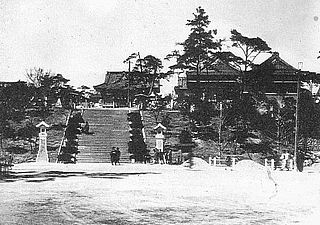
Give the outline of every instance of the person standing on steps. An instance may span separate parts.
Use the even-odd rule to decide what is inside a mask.
[[[110,153],[111,163],[112,165],[116,165],[117,159],[116,160],[117,156],[117,151],[115,147],[112,147],[112,151]]]
[[[89,134],[89,125],[88,121],[86,121],[84,126],[83,129],[83,133],[85,134]]]
[[[118,147],[116,149],[116,160],[115,165],[118,163],[120,166],[120,159],[121,153]]]

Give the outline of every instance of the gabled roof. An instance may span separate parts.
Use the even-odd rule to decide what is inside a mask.
[[[37,127],[48,127],[46,128],[50,127],[48,124],[43,121],[41,122],[40,123],[35,126]]]
[[[105,82],[101,84],[92,87],[98,91],[105,90],[127,90],[129,86],[128,82],[128,78],[129,74],[128,72],[121,71],[117,72],[107,72],[107,74],[105,76]],[[130,88],[131,90],[136,89],[148,89],[150,88],[150,84],[144,83],[140,83],[142,84],[130,84]],[[156,83],[154,85],[155,89],[156,87]]]
[[[289,64],[281,58],[280,57],[278,52],[274,52],[271,57],[270,57],[265,61],[256,67],[268,67],[272,66],[275,70],[275,72],[280,71],[295,72],[297,71],[297,69]]]
[[[217,57],[216,58],[210,66],[210,69],[201,71],[201,75],[217,76],[234,75],[239,75],[240,71],[234,67],[229,63]],[[188,70],[187,75],[196,75],[196,71],[189,71]]]
[[[155,128],[154,126],[154,130],[160,129],[161,130],[166,130],[167,128],[160,123],[158,123],[158,124]]]
[[[103,83],[110,84],[116,83],[127,80],[127,72],[121,71],[117,71],[113,72],[107,72],[106,76],[105,77],[105,82]]]
[[[107,74],[105,76],[105,82],[101,84],[94,86],[95,89],[123,89],[128,86],[127,83],[128,83],[127,76],[127,72],[121,71],[117,72],[107,72]]]
[[[279,53],[275,52],[269,58],[259,65],[255,66],[248,74],[255,74],[259,76],[264,76],[275,84],[277,84],[283,88],[285,84],[295,84],[299,81],[306,81],[311,80],[314,82],[320,82],[320,75],[314,72],[304,71],[299,70],[292,66],[282,59],[280,58]],[[288,91],[289,89],[285,90]]]

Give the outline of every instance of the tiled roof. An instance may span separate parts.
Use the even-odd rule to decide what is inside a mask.
[[[128,73],[120,71],[122,72],[108,72],[105,76],[105,82],[101,84],[95,86],[93,87],[97,90],[102,89],[107,89],[111,90],[118,89],[123,89],[127,87],[128,85],[127,77],[126,76],[127,74]]]
[[[258,66],[258,67],[265,66],[269,66],[273,65],[277,72],[278,71],[289,71],[293,72],[298,70],[292,66],[285,61],[281,58],[280,57],[278,52],[274,52],[271,57],[270,57],[265,61]]]
[[[94,86],[95,89],[99,91],[102,90],[121,90],[128,89],[128,81],[127,76],[128,78],[128,72],[124,72],[120,71],[121,72],[108,72],[105,77],[105,82],[101,84]],[[136,84],[132,85],[131,83],[130,88],[131,89],[143,89],[150,88],[150,85],[146,84]],[[155,84],[155,89],[157,86],[157,84]]]
[[[231,75],[238,76],[240,73],[240,71],[233,67],[228,63],[218,58],[216,58],[216,60],[209,66],[213,69],[207,70],[205,70],[201,71],[201,76],[229,76],[227,75],[233,76]],[[194,71],[188,71],[187,74],[187,76],[192,76],[197,75],[196,73],[198,72]]]

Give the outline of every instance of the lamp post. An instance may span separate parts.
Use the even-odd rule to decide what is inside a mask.
[[[222,136],[222,132],[223,118],[223,108],[222,101],[220,101],[219,104],[219,116],[220,122],[219,120],[218,136],[219,152],[219,157],[223,156],[222,155],[222,145],[221,141],[222,137],[220,136]]]
[[[130,93],[130,81],[131,73],[130,75],[131,71],[131,62],[129,59],[128,64],[129,64],[128,79],[128,94],[127,92],[128,104],[129,108],[131,108]]]
[[[297,167],[298,157],[298,151],[299,133],[299,107],[300,89],[300,75],[303,64],[303,62],[299,62],[298,64],[297,83],[297,99],[296,104],[295,121],[295,134],[294,151],[294,167],[295,171],[298,171],[298,165]]]
[[[127,59],[123,61],[123,63],[127,63],[129,64],[128,73],[128,88],[127,97],[128,103],[128,107],[131,108],[130,93],[130,85],[131,69],[131,59],[133,59],[137,57],[139,53],[138,54],[136,53],[132,53]],[[140,59],[140,56],[139,57]]]

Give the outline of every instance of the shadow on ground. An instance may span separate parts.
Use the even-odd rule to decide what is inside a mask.
[[[128,173],[97,173],[79,172],[75,172],[53,171],[39,172],[35,171],[13,172],[10,171],[8,174],[4,175],[0,175],[0,183],[11,182],[19,181],[32,182],[36,182],[53,181],[57,178],[83,177],[93,178],[116,179],[122,179],[129,176],[135,175],[156,174],[160,174],[158,173],[150,172]]]

